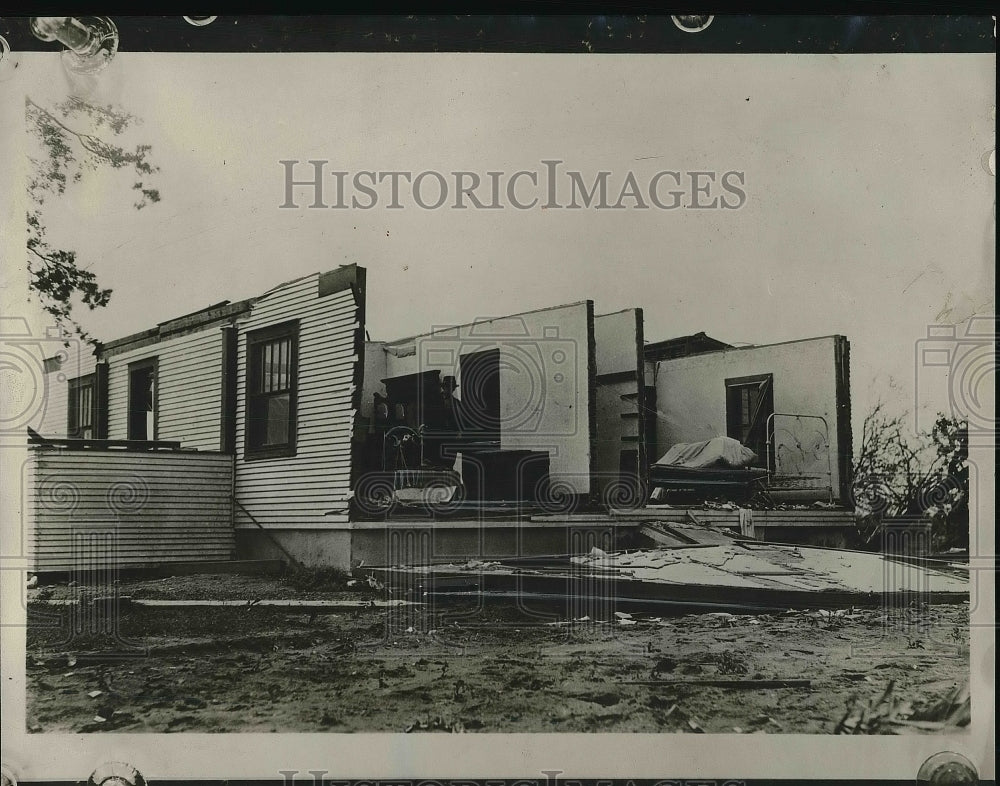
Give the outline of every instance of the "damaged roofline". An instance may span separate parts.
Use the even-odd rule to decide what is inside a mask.
[[[666,359],[655,362],[670,362],[689,359],[691,357],[702,357],[708,354],[712,354],[743,351],[764,348],[829,339],[847,339],[847,336],[843,334],[826,334],[828,335],[815,336],[811,337],[764,344],[753,344],[745,346],[732,346],[725,348],[709,350],[699,353],[695,356],[688,356]],[[645,346],[648,347],[652,346],[650,343]]]
[[[214,323],[231,324],[238,318],[248,313],[255,304],[288,286],[313,276],[323,276],[346,268],[359,267],[355,262],[324,272],[313,272],[281,283],[270,288],[262,294],[235,302],[224,300],[195,311],[161,322],[155,327],[105,342],[98,342],[95,354],[100,357],[119,354],[125,351],[157,343],[161,339],[182,334],[205,327]]]
[[[587,304],[590,300],[581,300],[573,302],[509,314],[474,319],[473,321],[438,327],[430,331],[401,338],[388,340],[368,339],[368,343],[381,344],[383,348],[414,341],[418,339],[458,330],[463,327],[483,324],[494,321],[511,319],[524,316],[567,308]],[[512,334],[509,338],[517,338],[518,336]]]
[[[248,311],[259,298],[251,298],[233,303],[225,301],[174,319],[159,323],[157,327],[99,344],[96,354],[100,357],[104,357],[117,354],[136,348],[157,343],[162,339],[197,330],[217,322],[224,323],[231,322],[233,318]]]

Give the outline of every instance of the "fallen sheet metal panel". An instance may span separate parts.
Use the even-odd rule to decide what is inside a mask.
[[[778,544],[733,537],[701,527],[671,523],[660,547],[610,553],[594,549],[590,554],[526,558],[458,564],[395,566],[376,570],[388,586],[417,600],[533,600],[579,609],[581,598],[598,607],[664,610],[713,610],[732,609],[764,611],[793,608],[833,608],[886,605],[897,608],[914,604],[963,602],[969,599],[969,579],[959,574],[896,560],[875,553]]]

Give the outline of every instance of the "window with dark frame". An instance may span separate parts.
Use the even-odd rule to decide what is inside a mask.
[[[248,334],[247,420],[246,437],[246,453],[249,458],[294,455],[296,438],[296,408],[298,329],[298,323],[288,323]]]
[[[758,456],[757,465],[764,466],[767,460],[767,447],[769,438],[768,421],[774,411],[773,396],[773,378],[771,374],[766,374],[747,377],[726,379],[727,434],[755,452]]]
[[[96,383],[94,373],[69,380],[69,392],[67,436],[71,438],[88,439],[94,438],[95,411],[95,393]]]

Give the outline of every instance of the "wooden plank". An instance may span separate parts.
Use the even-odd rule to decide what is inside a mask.
[[[803,688],[812,688],[812,682],[808,679],[737,679],[715,678],[678,678],[676,679],[642,680],[626,680],[619,684],[626,684],[672,687],[687,685],[712,686],[733,689]]]
[[[232,460],[227,454],[212,452],[178,451],[146,452],[132,452],[121,450],[60,451],[59,450],[37,450],[39,462],[58,461],[70,463],[78,462],[81,466],[89,462],[99,469],[109,469],[116,462],[126,465],[142,466],[143,462],[159,466],[172,464],[187,468],[199,463],[209,464],[217,463],[223,466]]]
[[[331,600],[265,599],[248,601],[244,600],[177,600],[131,599],[131,605],[152,608],[170,608],[235,607],[239,608],[258,607],[273,608],[298,612],[329,612],[345,610],[372,608],[393,608],[423,605],[419,603],[397,599],[383,600],[379,599],[363,600]]]

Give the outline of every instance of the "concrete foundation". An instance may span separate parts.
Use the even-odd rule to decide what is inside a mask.
[[[493,559],[551,554],[585,553],[595,546],[607,550],[613,550],[621,532],[636,526],[606,520],[602,522],[460,521],[416,522],[357,522],[324,530],[236,530],[237,553],[241,559],[288,559],[289,555],[307,567],[329,566],[347,570],[361,565],[377,566],[430,563],[464,562],[475,559]]]
[[[739,511],[670,508],[648,509],[618,514],[586,514],[536,517],[519,520],[376,521],[335,524],[324,530],[268,529],[236,529],[236,546],[239,559],[291,559],[309,567],[334,567],[346,570],[358,567],[460,562],[530,556],[587,553],[595,546],[607,551],[638,543],[633,538],[645,520],[695,522],[741,532]],[[851,511],[799,510],[795,511],[752,511],[753,536],[763,540],[838,548],[853,546],[854,520]]]
[[[280,559],[286,562],[292,561],[289,557],[307,567],[334,567],[346,570],[350,569],[350,532],[341,524],[326,530],[286,530],[236,529],[236,548],[238,559]]]

